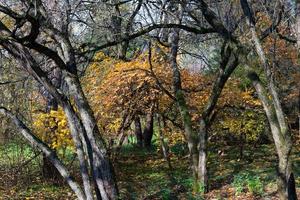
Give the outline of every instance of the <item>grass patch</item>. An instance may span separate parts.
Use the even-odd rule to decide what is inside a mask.
[[[219,155],[216,149],[211,148],[209,151],[209,181],[211,192],[204,196],[198,195],[193,192],[194,181],[189,166],[189,159],[186,155],[186,148],[183,144],[179,144],[170,150],[172,154],[171,158],[171,162],[174,169],[171,172],[162,156],[158,145],[154,145],[152,149],[141,149],[132,144],[124,145],[114,163],[121,199],[139,200],[140,199],[173,199],[187,200],[218,199],[254,199],[258,196],[269,198],[271,193],[273,196],[276,189],[276,157],[273,146],[263,145],[256,149],[247,147],[244,153],[244,159],[239,159],[238,148],[234,147],[225,147],[223,155]],[[13,142],[0,148],[0,158],[6,158],[0,160],[0,182],[5,183],[12,182],[12,184],[0,187],[0,199],[24,199],[28,198],[37,199],[75,199],[74,195],[66,185],[57,186],[49,182],[45,182],[41,177],[40,170],[41,157],[37,157],[31,164],[27,166],[28,169],[14,175],[15,177],[11,176],[11,171],[8,166],[18,166],[20,160],[24,161],[31,158],[36,152],[26,144],[21,148],[17,142]],[[300,187],[300,160],[299,156],[300,148],[298,147],[293,150],[292,156],[297,186]],[[75,158],[71,151],[66,151],[65,156],[65,161],[70,162]],[[78,163],[75,161],[71,168],[75,169]],[[15,157],[15,162],[8,161],[11,157]],[[6,171],[1,171],[1,167],[6,167]]]

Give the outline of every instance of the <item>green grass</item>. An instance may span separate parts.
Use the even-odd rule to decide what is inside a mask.
[[[215,153],[209,153],[209,167],[210,187],[216,191],[220,191],[222,187],[227,185],[231,187],[234,180],[235,176],[248,175],[243,184],[243,191],[251,193],[254,195],[261,195],[270,187],[276,187],[276,158],[273,145],[262,145],[256,149],[247,147],[244,153],[244,159],[240,160],[237,147],[230,147],[226,148],[224,156],[220,156]],[[160,155],[153,151],[147,151],[139,150],[134,147],[127,146],[121,153],[117,170],[120,174],[120,182],[129,184],[120,185],[124,193],[124,197],[130,193],[134,194],[133,199],[141,199],[147,196],[154,196],[159,199],[166,199],[167,195],[172,193],[173,188],[168,177],[169,170],[165,162]],[[195,197],[192,192],[193,181],[188,164],[188,158],[183,159],[177,156],[172,158],[172,163],[174,167],[173,175],[177,185],[182,185],[186,190],[184,193],[184,199],[189,199],[196,198],[200,199],[203,197]],[[299,165],[299,152],[294,151],[292,156],[295,166]],[[299,187],[299,170],[294,167],[295,176],[297,177],[297,187]]]
[[[22,158],[26,158],[28,159],[34,155],[34,151],[32,149],[29,145],[25,144],[19,145],[21,144],[17,142],[19,141],[16,141],[0,146],[0,158],[2,158],[2,161],[7,161],[13,159]]]
[[[179,143],[174,149],[170,148],[173,155],[171,160],[174,170],[170,171],[160,152],[158,144],[154,144],[153,148],[149,150],[145,149],[140,149],[131,143],[122,147],[119,155],[115,158],[114,165],[117,176],[121,199],[130,199],[134,200],[145,199],[188,199],[192,200],[205,199],[204,196],[193,194],[193,180],[185,145]],[[240,186],[240,195],[246,195],[245,192],[253,193],[259,195],[267,196],[272,193],[272,189],[276,188],[276,158],[273,145],[262,145],[255,149],[247,146],[244,155],[244,159],[239,160],[238,147],[223,147],[224,153],[223,157],[217,154],[217,150],[210,146],[208,167],[209,169],[209,183],[212,190],[209,195],[213,196],[216,199],[226,199],[230,195],[236,195],[235,192],[229,194],[227,188],[232,188],[234,192]],[[39,156],[19,174],[13,174],[17,177],[11,177],[5,174],[0,174],[0,182],[11,184],[0,187],[0,199],[10,196],[14,196],[23,199],[26,197],[33,197],[36,199],[42,199],[45,197],[52,197],[49,199],[59,199],[60,196],[65,196],[67,200],[72,194],[67,186],[58,186],[41,179],[40,168],[41,157]],[[25,161],[31,158],[35,153],[33,149],[27,145],[20,147],[16,141],[0,148],[0,173],[9,173],[9,167],[20,164],[20,160]],[[300,148],[298,147],[293,150],[292,156],[297,187],[300,187],[300,160],[299,156]],[[67,162],[71,162],[74,158],[72,152],[67,151],[65,158]],[[76,168],[77,163],[75,162],[72,168]],[[173,179],[169,178],[171,173]],[[1,169],[7,169],[2,172]]]

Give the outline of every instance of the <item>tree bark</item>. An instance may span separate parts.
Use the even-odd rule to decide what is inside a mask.
[[[134,122],[135,126],[135,133],[137,140],[137,146],[141,148],[142,148],[143,144],[143,137],[141,125],[140,118],[139,116],[135,116]]]
[[[101,194],[102,200],[107,200],[116,199],[118,195],[118,192],[114,172],[106,151],[106,145],[101,135],[99,130],[91,108],[90,107],[81,87],[79,80],[75,77],[67,76],[65,80],[69,88],[69,91],[72,96],[74,96],[76,105],[85,130],[86,130],[87,137],[91,145],[93,152],[93,163],[94,173],[95,179]]]

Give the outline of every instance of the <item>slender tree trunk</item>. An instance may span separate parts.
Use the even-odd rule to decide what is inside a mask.
[[[239,144],[239,150],[240,154],[239,155],[239,159],[243,159],[244,155],[244,144],[245,146],[244,142],[245,144],[244,134],[241,130],[242,129],[242,125],[240,130],[239,133],[239,142],[238,140]]]
[[[143,138],[141,125],[140,118],[139,116],[135,116],[134,122],[135,126],[135,133],[137,140],[137,146],[141,148],[143,145]]]
[[[158,132],[161,145],[161,147],[164,158],[166,161],[168,165],[170,171],[174,170],[173,169],[172,167],[170,158],[169,154],[169,150],[168,146],[164,140],[164,135],[162,131],[161,119],[158,113],[157,115],[157,120]]]
[[[116,149],[116,153],[119,153],[125,140],[127,136],[124,130],[122,129],[119,135],[118,134],[118,139],[117,143],[118,141]]]
[[[292,171],[291,167],[290,154],[292,146],[291,141],[289,138],[290,137],[288,133],[282,134],[279,123],[276,113],[274,105],[272,100],[269,100],[268,94],[266,90],[262,84],[258,76],[255,72],[252,71],[247,74],[257,92],[262,103],[269,122],[278,157],[277,175],[278,190],[279,196],[281,200],[296,200],[297,198],[295,186],[295,180]]]
[[[261,83],[258,76],[255,72],[250,72],[248,76],[257,92],[262,103],[267,116],[269,122],[277,153],[278,157],[278,178],[278,190],[279,196],[281,200],[293,200],[297,199],[294,177],[291,168],[290,153],[292,149],[291,137],[289,129],[287,125],[280,101],[278,93],[276,89],[275,84],[273,78],[271,69],[266,57],[259,39],[256,32],[255,23],[254,17],[251,11],[251,8],[247,0],[240,0],[242,8],[249,24],[253,42],[255,47],[256,52],[264,69],[265,75],[267,79],[267,84],[268,92]],[[268,94],[272,97],[269,100]]]
[[[153,135],[153,108],[151,108],[149,113],[146,116],[146,125],[143,132],[144,147],[149,148],[151,148],[151,143]]]
[[[83,181],[84,189],[86,194],[86,198],[92,200],[93,196],[91,190],[91,186],[89,178],[88,167],[84,152],[84,149],[80,135],[84,133],[79,133],[78,129],[77,128],[79,125],[76,126],[79,120],[76,120],[76,115],[70,104],[66,103],[67,104],[63,105],[63,109],[67,117],[70,130],[76,149],[77,154],[80,166],[81,173]]]
[[[207,132],[207,125],[203,117],[200,119],[200,123],[199,145],[199,154],[198,173],[198,179],[200,184],[199,186],[203,192],[208,192],[208,179],[207,160],[207,139],[208,135]]]
[[[173,73],[173,88],[176,100],[177,105],[179,109],[184,127],[185,132],[184,132],[187,140],[189,151],[191,161],[191,165],[193,173],[193,175],[195,179],[195,184],[198,188],[199,182],[199,177],[200,179],[198,165],[199,167],[199,152],[197,147],[199,139],[197,133],[193,131],[191,118],[187,104],[185,99],[184,92],[182,89],[181,76],[177,63],[177,57],[179,41],[179,29],[173,29],[172,35],[171,38],[171,50],[170,61]]]
[[[196,172],[197,176],[196,177],[200,184],[201,190],[208,193],[209,187],[208,181],[207,158],[208,160],[207,152],[207,148],[208,128],[211,122],[211,116],[224,87],[228,79],[238,65],[238,60],[230,48],[225,43],[222,49],[222,59],[220,63],[218,75],[216,80],[214,83],[210,97],[202,113],[201,118],[199,124],[199,156],[199,160]]]
[[[51,180],[57,182],[59,181],[60,175],[58,171],[55,167],[50,161],[44,153],[43,155],[43,159],[42,170],[43,178]],[[47,100],[46,111],[48,114],[49,112],[50,114],[51,110],[56,110],[58,109],[58,105],[54,98],[49,94],[46,95]],[[52,132],[48,132],[47,134],[54,134],[56,128],[52,128],[54,129],[50,131]],[[56,153],[55,150],[54,152]]]

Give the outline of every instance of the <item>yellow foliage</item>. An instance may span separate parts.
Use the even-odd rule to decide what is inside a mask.
[[[243,112],[230,112],[229,110],[225,110],[224,114],[218,117],[222,117],[222,120],[219,121],[215,127],[222,130],[226,129],[230,132],[229,133],[235,135],[236,137],[240,137],[242,135],[246,136],[245,137],[246,141],[254,141],[258,140],[260,135],[265,131],[265,117],[263,113],[259,112],[256,110],[247,110]]]
[[[74,149],[73,141],[69,130],[67,120],[63,110],[60,106],[57,111],[51,110],[50,113],[40,113],[36,114],[33,116],[34,120],[33,126],[38,137],[42,139],[45,143],[49,144],[51,148],[55,149],[55,150],[63,148],[69,148]]]

